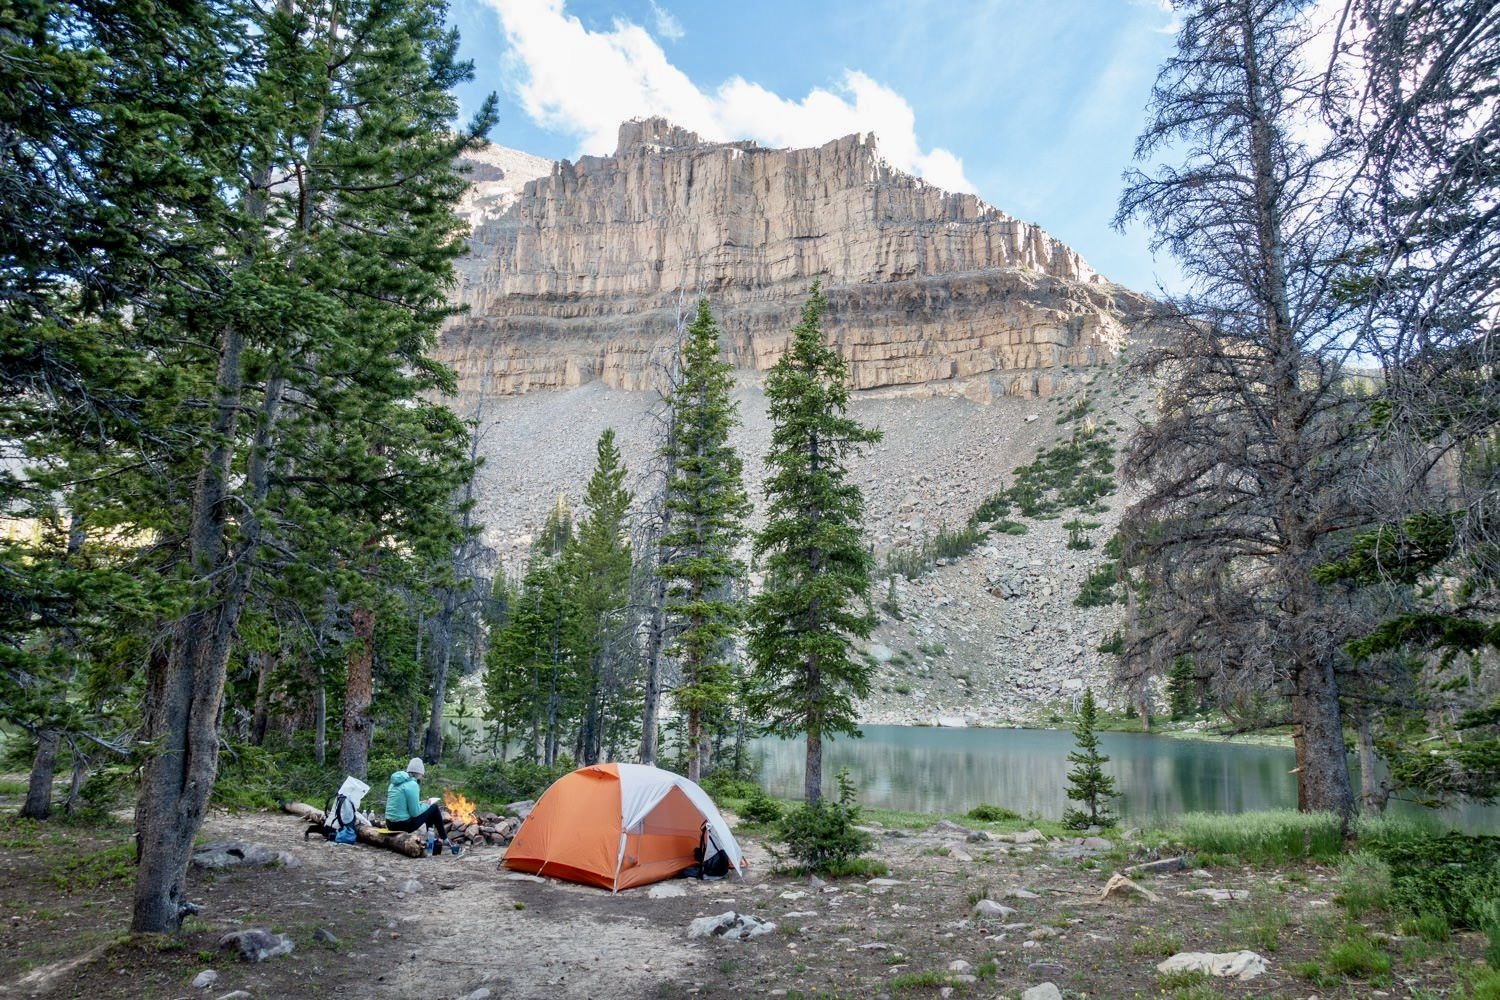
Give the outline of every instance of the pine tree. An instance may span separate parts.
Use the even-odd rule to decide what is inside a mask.
[[[871,667],[853,652],[853,639],[868,637],[872,623],[868,611],[872,557],[862,538],[864,502],[860,488],[848,478],[847,460],[882,435],[846,416],[849,396],[846,364],[822,339],[821,321],[828,302],[815,283],[788,350],[766,378],[766,394],[773,427],[766,485],[767,523],[755,539],[755,551],[765,567],[765,587],[752,603],[750,649],[755,667],[751,712],[777,735],[806,737],[805,798],[810,805],[821,801],[823,738],[834,733],[858,734],[853,698],[868,695]]]
[[[586,487],[583,502],[584,512],[566,556],[567,570],[582,634],[579,662],[582,714],[576,744],[578,763],[590,765],[600,760],[609,719],[634,714],[632,705],[626,703],[629,629],[626,615],[633,556],[628,539],[628,518],[631,496],[623,484],[627,474],[611,427],[601,433],[596,446],[596,467]]]
[[[706,298],[701,300],[682,349],[681,376],[668,398],[673,432],[668,441],[666,460],[671,472],[666,488],[667,527],[659,543],[663,555],[658,571],[666,583],[665,613],[673,636],[667,652],[676,659],[681,679],[672,696],[686,718],[689,777],[697,781],[707,760],[704,719],[717,712],[732,695],[732,673],[728,661],[744,614],[735,591],[744,578],[744,565],[734,554],[744,535],[744,522],[751,508],[742,480],[742,461],[728,441],[729,430],[739,422],[730,394],[733,384],[730,365],[721,358],[720,332]]]
[[[1109,807],[1109,800],[1116,795],[1114,778],[1103,773],[1102,765],[1111,759],[1098,751],[1099,744],[1095,729],[1097,722],[1097,708],[1091,688],[1086,688],[1081,703],[1078,721],[1073,731],[1078,749],[1068,755],[1067,760],[1075,766],[1068,773],[1067,797],[1071,800],[1083,803],[1083,808],[1066,810],[1062,820],[1064,825],[1074,829],[1085,829],[1092,826],[1110,826],[1115,822]]]

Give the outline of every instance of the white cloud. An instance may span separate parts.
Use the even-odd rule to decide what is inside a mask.
[[[519,73],[518,95],[527,114],[540,125],[579,136],[581,154],[609,154],[615,148],[619,123],[634,117],[658,114],[713,141],[752,139],[771,146],[812,146],[855,132],[876,132],[882,155],[893,165],[949,190],[973,192],[959,157],[942,147],[923,150],[916,137],[914,110],[901,95],[860,72],[849,70],[834,89],[815,88],[799,101],[782,97],[751,81],[735,76],[707,94],[670,62],[658,42],[640,26],[617,18],[609,31],[590,31],[565,11],[565,0],[486,0],[499,14],[510,48],[509,58]]]
[[[660,5],[655,0],[651,0],[651,9],[657,34],[670,41],[677,41],[684,37],[685,32],[680,22],[671,12]]]

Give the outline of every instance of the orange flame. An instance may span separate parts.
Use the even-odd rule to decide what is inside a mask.
[[[468,799],[460,793],[445,789],[443,796],[444,805],[450,816],[451,825],[464,826],[477,822],[477,814],[475,803]]]

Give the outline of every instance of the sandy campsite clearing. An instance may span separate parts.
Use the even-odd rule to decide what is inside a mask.
[[[214,815],[203,837],[260,843],[290,855],[288,865],[192,874],[193,898],[204,907],[181,939],[126,939],[130,887],[129,830],[6,823],[0,877],[7,887],[0,930],[0,997],[302,998],[564,998],[906,997],[910,996],[1015,997],[1050,981],[1063,997],[1171,996],[1156,965],[1175,951],[1258,951],[1268,970],[1254,980],[1215,979],[1203,997],[1413,997],[1417,977],[1399,976],[1376,989],[1354,979],[1315,987],[1291,970],[1335,933],[1334,869],[1309,865],[1283,869],[1227,867],[1137,876],[1157,901],[1098,899],[1110,872],[1137,859],[1126,840],[1084,843],[1013,833],[1011,842],[944,820],[922,830],[880,830],[874,855],[891,866],[888,879],[828,881],[773,873],[774,862],[754,831],[740,837],[751,865],[744,880],[677,880],[617,893],[502,870],[499,847],[415,860],[372,848],[302,840],[300,821],[281,814]],[[261,927],[292,939],[293,953],[252,965],[216,945],[226,931]],[[689,937],[693,920],[731,911],[776,924],[774,930],[749,940]],[[1409,964],[1426,991],[1450,985],[1476,937]],[[207,969],[216,973],[207,987],[192,985]]]

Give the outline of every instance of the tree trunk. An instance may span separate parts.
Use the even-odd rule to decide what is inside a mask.
[[[1303,664],[1295,676],[1296,688],[1292,701],[1294,723],[1301,737],[1298,765],[1299,808],[1309,811],[1328,811],[1338,814],[1346,824],[1354,808],[1336,686],[1331,664]]]
[[[1358,729],[1359,765],[1361,777],[1361,789],[1360,802],[1362,810],[1368,814],[1385,810],[1390,790],[1380,774],[1383,762],[1375,745],[1368,710],[1359,712]]]
[[[53,784],[60,737],[56,730],[44,729],[36,733],[37,746],[30,775],[27,795],[19,815],[24,818],[44,821],[50,814]]]
[[[243,333],[231,325],[220,332],[215,408],[208,449],[204,452],[189,505],[188,562],[199,581],[214,581],[199,607],[178,619],[165,650],[154,646],[148,658],[142,737],[153,747],[144,767],[136,813],[139,863],[134,893],[131,931],[138,933],[176,933],[184,915],[194,909],[186,899],[185,879],[194,839],[201,825],[217,772],[219,726],[230,646],[250,582],[249,563],[232,563],[225,539],[226,514],[243,389]],[[245,525],[248,546],[253,545],[256,531],[252,516]],[[264,205],[251,203],[251,218],[265,218]]]
[[[268,725],[270,680],[274,659],[269,652],[258,652],[252,654],[258,664],[258,674],[250,738],[253,745],[258,747],[263,745]]]
[[[652,585],[651,619],[648,630],[645,655],[644,702],[642,717],[642,732],[640,756],[641,763],[655,767],[658,754],[658,730],[657,723],[661,691],[660,686],[660,661],[664,640],[665,624],[664,617],[665,583],[658,573]]]
[[[320,767],[326,765],[327,711],[327,698],[323,672],[320,667],[317,672],[317,681],[314,693],[314,710],[315,714],[314,733],[314,759]]]
[[[373,697],[374,613],[369,608],[357,607],[350,613],[355,640],[348,654],[346,690],[339,763],[341,770],[347,775],[363,778],[367,774],[371,734],[370,709]]]
[[[90,759],[80,751],[75,741],[71,746],[72,762],[72,770],[67,797],[65,803],[65,812],[70,816],[78,814],[82,808],[82,801],[81,790],[86,779],[90,764]]]
[[[685,745],[689,781],[700,782],[702,777],[702,743],[703,721],[701,708],[695,706],[688,709],[687,716],[687,729]]]
[[[805,735],[806,751],[804,792],[805,802],[809,805],[817,805],[821,800],[822,774],[822,738],[820,732],[810,731]]]
[[[443,750],[443,732],[446,688],[451,667],[452,653],[451,617],[454,612],[445,606],[444,613],[440,618],[435,641],[440,643],[435,670],[431,710],[428,720],[423,746],[423,758],[432,762],[440,760]],[[450,590],[448,600],[453,601]]]

